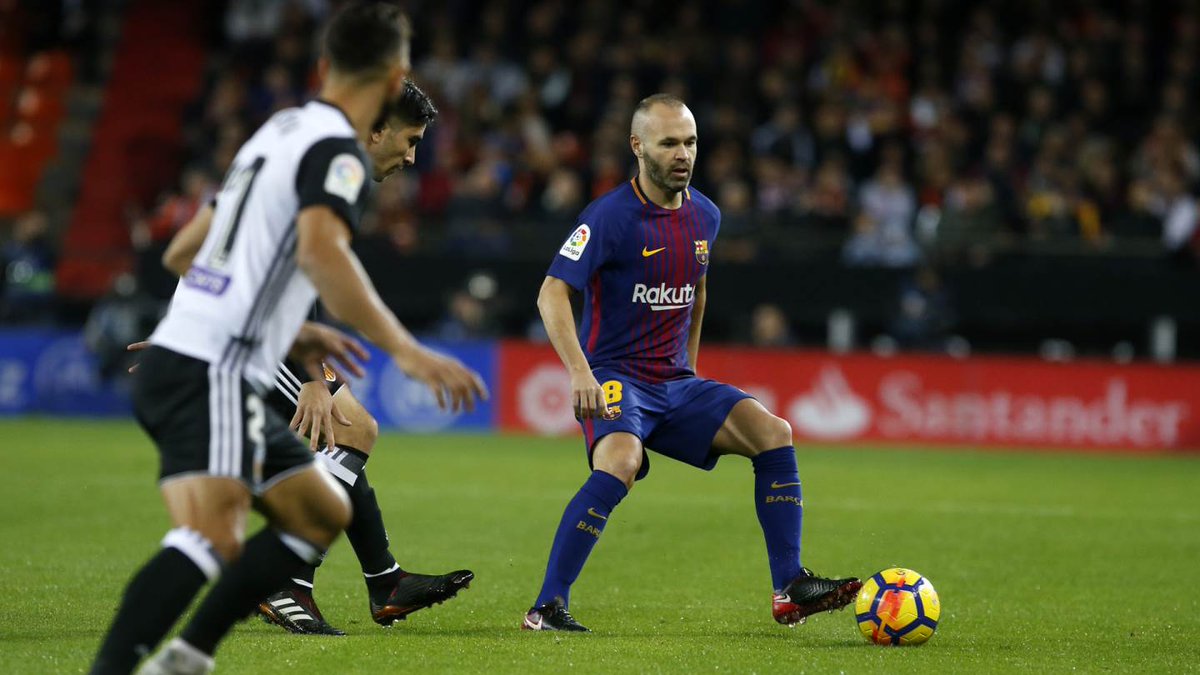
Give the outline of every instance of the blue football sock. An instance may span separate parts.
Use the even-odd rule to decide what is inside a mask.
[[[624,483],[614,476],[603,471],[595,470],[567,506],[555,536],[550,554],[543,586],[534,606],[539,607],[549,603],[556,597],[561,597],[565,606],[569,601],[570,586],[575,582],[600,535],[612,511],[626,495],[628,491]]]
[[[801,565],[800,561],[803,502],[795,452],[791,445],[762,453],[752,458],[755,475],[755,499],[757,515],[765,537],[770,569],[775,590],[781,590],[800,573]]]

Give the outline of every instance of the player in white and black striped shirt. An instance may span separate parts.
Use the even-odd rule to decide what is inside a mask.
[[[274,388],[263,401],[290,422],[290,426],[310,438],[310,450],[346,488],[355,512],[346,532],[364,574],[372,619],[385,627],[411,613],[453,597],[473,579],[473,572],[464,569],[438,575],[413,574],[401,568],[392,554],[378,501],[365,473],[365,466],[377,439],[378,423],[360,404],[344,381],[327,369],[320,380],[309,377],[302,365],[286,359],[276,370]],[[414,163],[416,148],[438,112],[431,99],[416,85],[408,81],[402,94],[375,126],[366,147],[377,183]],[[266,599],[258,608],[263,617],[293,633],[335,635],[344,634],[326,621],[316,603],[313,589],[316,565],[312,565],[293,576],[288,587]],[[163,265],[180,276],[186,273],[208,232],[213,212],[212,206],[205,207],[175,236],[163,257]]]
[[[210,232],[154,334],[134,379],[134,406],[140,423],[157,443],[161,462],[160,490],[174,527],[163,540],[163,547],[132,579],[91,670],[95,673],[127,673],[161,640],[206,582],[220,577],[179,636],[145,665],[143,672],[208,673],[213,667],[212,653],[232,626],[306,563],[315,563],[350,520],[351,510],[343,492],[276,412],[264,408],[260,395],[271,386],[277,363],[289,352],[316,375],[322,359],[335,355],[351,365],[350,352],[364,353],[350,337],[303,320],[318,295],[329,311],[385,350],[401,370],[432,387],[439,401],[458,409],[487,394],[477,373],[416,343],[381,301],[349,246],[366,195],[366,169],[362,146],[386,103],[399,95],[409,69],[407,20],[395,6],[379,3],[350,4],[332,19],[325,35],[320,100],[275,114],[239,151],[222,187]],[[242,544],[245,518],[253,499],[270,524]]]

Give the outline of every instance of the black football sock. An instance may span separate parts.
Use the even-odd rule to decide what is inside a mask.
[[[365,472],[365,465],[369,455],[347,446],[337,446],[362,462],[354,468],[355,479],[352,484],[343,481],[353,508],[352,520],[345,532],[358,559],[369,589],[373,597],[394,583],[395,578],[402,571],[390,551],[388,537],[376,495]]]
[[[204,599],[181,635],[184,640],[201,651],[211,655],[220,641],[238,621],[250,614],[265,597],[283,587],[287,582],[303,565],[317,563],[323,553],[320,548],[295,536],[265,528],[247,541],[239,561],[229,566],[221,578]]]
[[[314,565],[305,565],[299,570],[291,576],[290,585],[302,588],[310,592],[310,594],[313,588],[316,571],[320,564],[320,562]]]
[[[220,572],[220,561],[204,538],[190,530],[180,528],[171,531],[163,541],[163,548],[144,565],[127,585],[121,605],[100,649],[90,672],[94,675],[112,673],[130,673],[141,658],[153,650],[175,623],[210,577],[214,577]]]
[[[390,551],[388,537],[374,489],[370,486],[368,478],[364,471],[359,477],[355,484],[349,488],[349,495],[354,511],[354,515],[346,533],[358,559],[363,572],[368,578],[390,571],[398,570],[397,563]]]

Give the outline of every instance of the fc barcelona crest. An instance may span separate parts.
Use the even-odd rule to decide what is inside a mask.
[[[709,261],[709,249],[708,240],[695,240],[695,256],[698,262],[703,265],[707,265]]]

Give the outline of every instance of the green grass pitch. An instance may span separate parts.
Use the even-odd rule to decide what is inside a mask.
[[[369,466],[401,565],[420,572],[469,567],[478,575],[471,589],[447,604],[419,612],[389,631],[371,623],[354,555],[341,541],[317,576],[317,596],[329,620],[350,633],[344,639],[294,637],[255,620],[239,625],[218,653],[218,673],[516,672],[797,672],[904,673],[1006,671],[1195,671],[1200,663],[1200,595],[1196,573],[1200,552],[1200,458],[801,447],[798,452],[805,499],[804,563],[821,573],[866,575],[894,564],[914,568],[931,579],[943,600],[942,622],[931,642],[918,648],[877,648],[859,637],[851,611],[819,615],[794,630],[774,624],[769,614],[769,576],[754,510],[749,462],[730,457],[710,475],[653,455],[653,471],[617,510],[572,595],[572,612],[596,633],[566,636],[519,631],[521,617],[535,596],[560,510],[587,475],[579,440],[480,435],[383,436]],[[157,457],[144,435],[130,422],[12,420],[0,422],[5,447],[0,453],[0,673],[65,673],[85,671],[129,575],[153,552],[168,525],[154,485]]]

